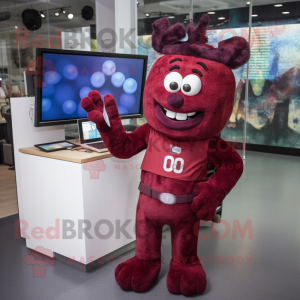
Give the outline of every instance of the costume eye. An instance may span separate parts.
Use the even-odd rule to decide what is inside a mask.
[[[183,79],[181,87],[181,91],[186,95],[189,96],[193,96],[199,93],[201,89],[202,85],[202,83],[199,77],[195,75],[191,74],[189,75],[188,75]]]
[[[171,93],[177,92],[180,90],[182,82],[182,76],[177,72],[170,72],[165,78],[164,82],[164,86],[167,91]]]

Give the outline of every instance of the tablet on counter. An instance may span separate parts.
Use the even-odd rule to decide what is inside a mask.
[[[46,152],[51,152],[55,151],[64,150],[71,148],[74,148],[76,145],[67,141],[60,141],[56,142],[48,143],[33,145],[36,147]]]

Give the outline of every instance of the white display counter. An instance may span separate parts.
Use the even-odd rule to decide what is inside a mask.
[[[62,126],[38,128],[34,128],[28,114],[31,98],[13,98],[12,103],[14,145],[19,211],[21,226],[21,236],[26,238],[26,246],[31,249],[44,249],[59,261],[66,263],[83,271],[87,271],[116,257],[134,248],[135,244],[135,213],[139,193],[138,188],[140,177],[140,166],[144,156],[144,152],[126,160],[117,159],[109,153],[90,153],[66,150],[49,153],[44,152],[32,146],[33,144],[63,140],[64,130]]]

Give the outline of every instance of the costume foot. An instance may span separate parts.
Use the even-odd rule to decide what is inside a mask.
[[[160,271],[161,265],[161,260],[141,260],[135,257],[134,257],[118,265],[115,270],[115,278],[117,282],[121,287],[122,289],[127,290],[132,290],[136,292],[144,292],[150,288],[155,282],[157,278]]]
[[[167,278],[167,287],[170,293],[177,294],[181,294],[185,296],[192,296],[196,294],[200,294],[204,292],[206,288],[207,281],[206,280],[206,275],[201,265],[200,261],[194,264],[186,264],[178,263],[172,259],[170,263],[170,269]]]

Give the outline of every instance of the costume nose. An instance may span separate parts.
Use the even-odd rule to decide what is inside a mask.
[[[178,108],[182,106],[184,102],[184,99],[182,95],[178,93],[173,93],[168,95],[167,100],[170,105],[175,108]]]

